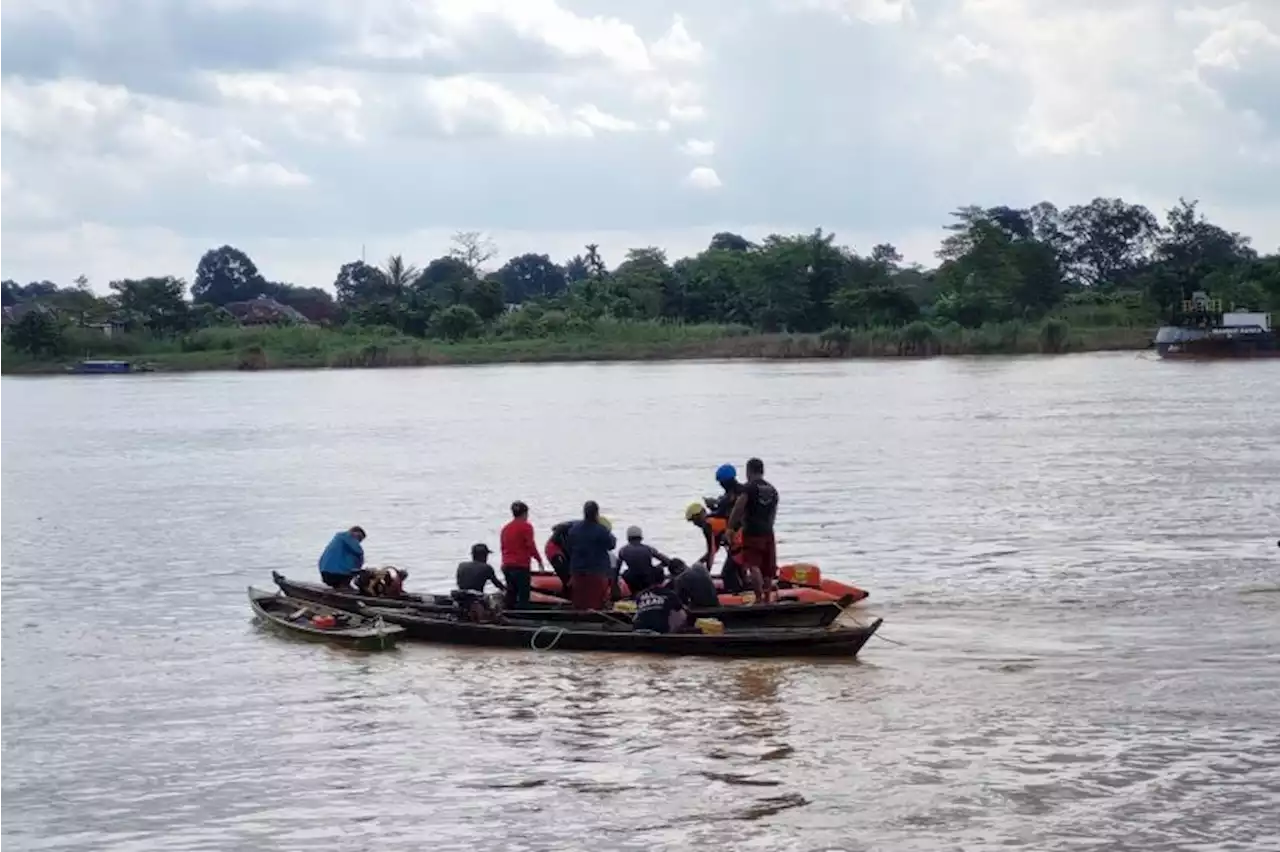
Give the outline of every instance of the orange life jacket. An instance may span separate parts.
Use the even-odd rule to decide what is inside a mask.
[[[707,522],[708,526],[712,533],[713,539],[712,556],[719,552],[722,534],[728,539],[729,553],[735,556],[741,552],[742,542],[741,529],[730,535],[726,535],[727,525],[727,519],[719,517],[708,517]]]

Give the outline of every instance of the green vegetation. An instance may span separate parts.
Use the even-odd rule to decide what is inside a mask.
[[[1183,201],[1160,221],[1146,208],[1111,198],[1061,210],[1045,202],[1029,209],[967,207],[955,212],[933,270],[905,265],[895,247],[882,243],[865,256],[836,244],[831,234],[772,235],[757,244],[730,232],[717,234],[703,253],[670,263],[660,248],[635,248],[611,271],[593,244],[561,266],[538,253],[514,257],[492,272],[481,271],[496,251],[478,232],[458,234],[451,252],[418,268],[396,255],[379,268],[359,260],[343,265],[329,290],[268,281],[248,256],[230,245],[211,250],[200,259],[190,293],[183,278],[157,277],[110,282],[111,296],[98,298],[82,278],[66,289],[49,282],[3,282],[5,372],[56,371],[61,363],[84,357],[128,358],[170,369],[256,369],[290,367],[361,367],[499,361],[713,357],[829,357],[1054,352],[1146,346],[1156,325],[1196,289],[1206,289],[1226,304],[1265,310],[1280,307],[1280,255],[1259,256],[1244,237],[1207,222],[1192,203]]]

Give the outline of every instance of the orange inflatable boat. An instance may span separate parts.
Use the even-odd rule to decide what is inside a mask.
[[[779,566],[778,585],[778,600],[812,603],[836,601],[847,595],[853,596],[854,601],[861,601],[869,596],[869,592],[850,584],[823,577],[818,566],[808,563],[794,563]],[[533,571],[532,576],[533,601],[537,601],[540,595],[563,596],[563,586],[558,576],[553,572]],[[737,605],[743,602],[740,596],[720,594],[721,605]],[[631,593],[623,580],[619,579],[620,590],[625,598]],[[716,578],[717,588],[721,586],[720,580]]]

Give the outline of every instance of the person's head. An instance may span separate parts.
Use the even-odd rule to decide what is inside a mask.
[[[471,548],[471,556],[473,561],[480,562],[486,562],[491,552],[490,548],[485,543],[476,543]]]
[[[584,502],[583,511],[583,520],[590,522],[597,522],[599,519],[599,507],[596,501],[591,500]]]
[[[366,538],[366,534],[364,530],[361,526],[356,525],[351,527],[348,532],[359,541],[363,542]]]
[[[715,478],[718,484],[722,486],[726,486],[734,482],[737,476],[736,469],[732,464],[723,464],[715,471]]]
[[[527,518],[529,511],[528,506],[522,501],[516,500],[511,505],[511,511],[513,518],[518,519]]]
[[[764,462],[758,458],[750,458],[746,464],[746,473],[749,481],[763,478],[764,474]]]
[[[706,509],[702,503],[694,502],[686,506],[685,515],[686,520],[695,524],[699,524],[705,520],[706,516]]]
[[[626,530],[626,537],[629,543],[640,543],[643,539],[643,534],[641,528],[633,525]]]
[[[674,579],[688,569],[688,565],[680,559],[676,558],[671,560],[667,568],[671,578]]]

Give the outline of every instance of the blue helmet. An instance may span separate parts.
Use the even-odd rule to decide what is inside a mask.
[[[736,479],[736,468],[731,464],[723,464],[715,471],[715,478],[718,483],[722,483],[727,481]]]

